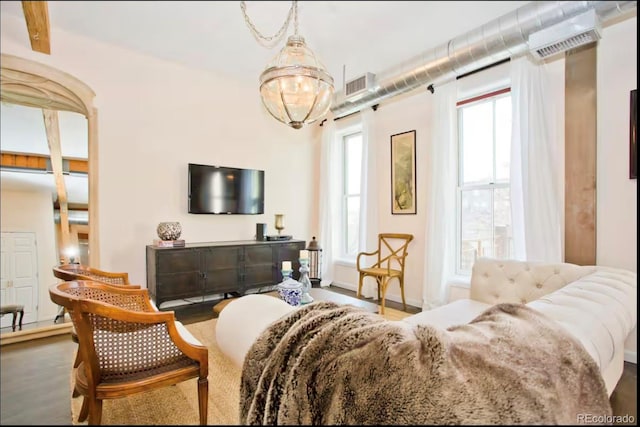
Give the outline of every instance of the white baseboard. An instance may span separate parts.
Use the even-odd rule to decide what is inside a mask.
[[[637,364],[637,352],[635,351],[625,350],[624,353],[624,360],[627,362],[634,363],[632,364]]]
[[[71,333],[72,327],[72,323],[63,323],[30,329],[24,329],[20,331],[8,332],[0,335],[0,346],[10,344],[36,339],[58,335]]]
[[[334,281],[332,281],[331,286],[334,286],[353,291],[353,292],[357,292],[357,286],[351,284]],[[407,305],[420,308],[422,305],[422,301],[405,298]],[[401,296],[390,295],[388,293],[385,300],[392,301],[396,302],[402,305],[402,300]],[[374,301],[376,299],[371,299]]]

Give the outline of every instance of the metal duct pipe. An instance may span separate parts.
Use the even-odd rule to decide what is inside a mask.
[[[459,76],[528,51],[528,36],[532,33],[539,31],[594,8],[602,23],[636,8],[638,1],[534,1],[514,11],[453,39],[446,43],[415,57],[379,74],[376,78],[377,89],[361,98],[353,101],[347,99],[343,91],[336,93],[331,110],[336,118],[343,117],[379,103],[383,100],[410,91],[423,85],[447,83]]]
[[[73,224],[88,225],[89,221],[89,215],[88,211],[72,210],[68,210],[68,220],[69,224]],[[60,212],[57,208],[54,212],[54,223],[59,225],[61,218]]]

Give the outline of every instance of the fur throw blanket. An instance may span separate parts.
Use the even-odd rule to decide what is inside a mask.
[[[524,305],[504,304],[493,306],[468,324],[441,329],[426,325],[414,326],[401,321],[390,321],[352,306],[325,302],[315,302],[290,313],[269,326],[253,344],[245,359],[242,372],[240,404],[240,423],[254,425],[320,425],[343,424],[359,425],[394,424],[402,425],[441,424],[578,424],[578,414],[611,415],[611,408],[605,386],[598,367],[579,342],[546,316]]]

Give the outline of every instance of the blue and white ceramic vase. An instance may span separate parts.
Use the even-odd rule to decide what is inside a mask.
[[[277,285],[277,289],[280,296],[282,300],[293,306],[297,306],[301,305],[301,300],[303,292],[303,287],[301,283],[289,277],[287,278]]]

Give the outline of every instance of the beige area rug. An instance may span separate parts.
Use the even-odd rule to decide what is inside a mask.
[[[107,425],[199,425],[197,389],[197,378],[175,385],[118,399],[110,399],[103,402],[102,424]],[[208,425],[238,425],[240,375],[241,371],[218,349],[215,337],[215,328],[216,318],[202,322],[186,325],[187,329],[209,349],[209,386]],[[77,419],[82,405],[82,396],[72,399],[72,424],[86,424],[88,422],[78,423]],[[71,385],[76,375],[73,371]]]
[[[117,399],[103,400],[102,424],[107,425],[199,425],[197,389],[196,378],[176,385]],[[239,393],[241,369],[237,367],[218,349],[215,337],[216,318],[202,322],[186,325],[187,329],[209,349],[209,388],[208,425],[237,425],[239,421]],[[82,403],[82,397],[71,398],[73,424],[87,425],[86,421],[82,423],[77,422]],[[388,320],[399,320],[411,314],[386,307],[384,317]],[[75,369],[71,377],[71,388],[75,377]]]

